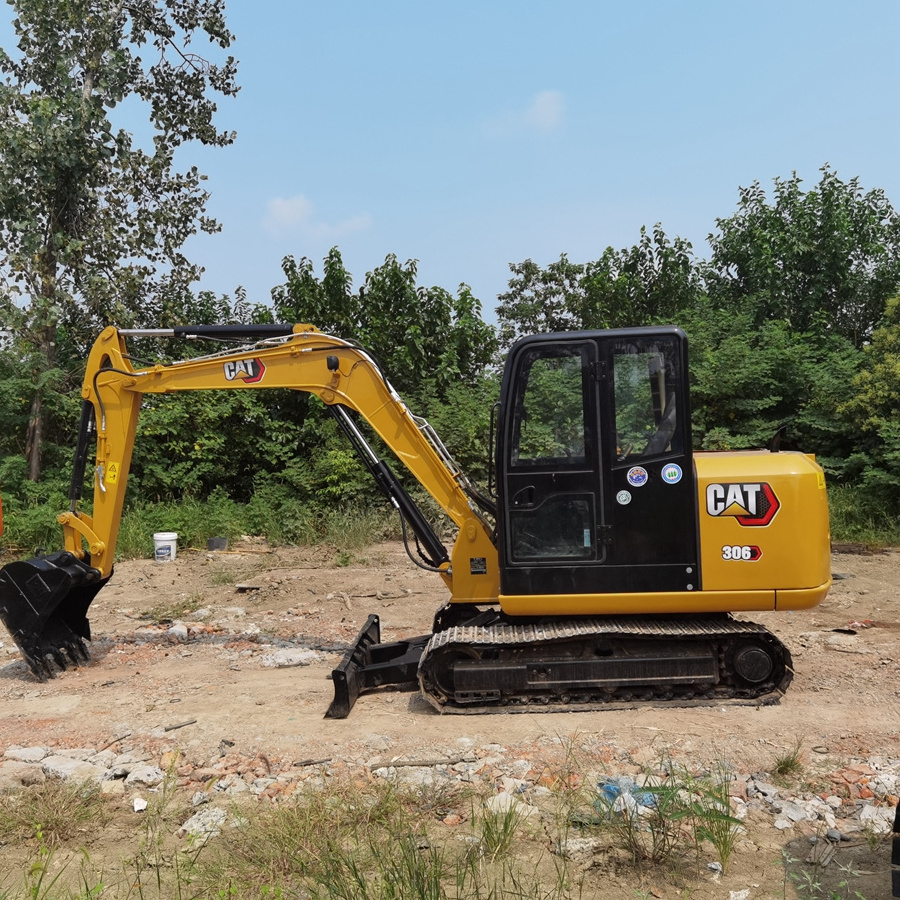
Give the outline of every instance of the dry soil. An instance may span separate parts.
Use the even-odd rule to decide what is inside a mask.
[[[789,645],[797,672],[790,690],[778,705],[657,708],[538,714],[440,715],[414,693],[386,691],[361,697],[347,720],[322,718],[332,696],[329,674],[371,611],[381,616],[383,640],[425,633],[446,595],[439,580],[409,563],[399,544],[377,545],[349,560],[327,548],[275,549],[246,541],[223,553],[181,547],[174,562],[122,561],[89,610],[93,633],[91,662],[41,685],[29,672],[4,633],[0,654],[9,654],[0,670],[0,750],[13,744],[67,747],[177,749],[195,766],[211,765],[227,747],[245,756],[285,761],[344,760],[353,763],[441,755],[467,737],[473,746],[500,745],[513,755],[521,748],[575,745],[588,737],[594,746],[614,747],[639,764],[668,755],[698,767],[725,758],[741,773],[765,771],[776,757],[800,743],[807,761],[837,768],[859,759],[900,757],[900,622],[897,603],[900,557],[897,552],[837,552],[833,556],[834,587],[823,605],[810,611],[753,615]],[[752,887],[751,897],[775,896],[783,876],[756,869],[751,858],[737,862],[735,887]],[[868,900],[890,896],[886,850],[864,860],[872,877],[855,885]],[[316,651],[308,665],[283,668],[266,664],[274,651],[285,647]],[[799,835],[773,832],[758,847],[786,846]],[[723,885],[711,883],[692,897],[729,897]]]

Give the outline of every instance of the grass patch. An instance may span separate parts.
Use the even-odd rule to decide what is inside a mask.
[[[479,850],[492,862],[507,856],[511,849],[525,818],[521,812],[519,804],[510,804],[507,808],[499,810],[484,808],[480,816],[476,821],[476,827],[479,833]]]
[[[828,494],[832,539],[837,542],[858,543],[874,548],[900,545],[900,520],[897,515],[896,507],[883,497],[879,497],[871,491],[864,491],[855,486],[829,485]]]
[[[24,842],[35,837],[50,847],[76,841],[84,841],[86,837],[104,827],[109,820],[109,813],[96,784],[71,782],[48,778],[43,784],[30,786],[15,794],[0,795],[0,843]]]
[[[163,624],[188,617],[204,605],[204,594],[196,593],[170,604],[159,604],[141,613],[140,618],[158,624]]]
[[[306,508],[296,503],[284,502],[273,507],[255,498],[248,504],[240,504],[223,497],[213,497],[205,502],[189,498],[179,501],[162,501],[154,504],[133,506],[123,513],[117,545],[117,558],[152,558],[154,551],[152,534],[159,531],[175,531],[178,535],[179,548],[194,547],[205,548],[210,537],[225,537],[234,542],[247,533],[265,538],[271,546],[331,544],[339,555],[351,559],[354,553],[373,543],[398,537],[399,528],[394,511],[386,508],[338,508],[325,511]]]

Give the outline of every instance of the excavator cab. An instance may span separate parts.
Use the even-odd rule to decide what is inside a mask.
[[[539,335],[521,340],[511,350],[502,387],[497,448],[501,594],[507,596],[554,596],[657,591],[690,591],[699,589],[696,493],[691,448],[686,336],[678,328],[654,328],[633,332],[590,332]]]

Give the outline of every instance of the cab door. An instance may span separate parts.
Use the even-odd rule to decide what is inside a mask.
[[[505,595],[624,593],[699,589],[695,479],[691,457],[685,335],[672,327],[537,336],[518,342],[511,350],[504,376],[497,446],[501,592]]]
[[[686,336],[679,329],[639,329],[603,338],[609,374],[601,389],[601,428],[606,448],[606,519],[610,523],[606,573],[602,581],[610,591],[629,592],[698,590],[700,585],[696,480],[692,460]]]
[[[598,346],[594,339],[550,335],[519,343],[510,353],[502,395],[498,461],[498,478],[501,549],[505,564],[501,568],[502,593],[571,593],[579,591],[579,575],[602,564],[606,548],[602,538],[604,499],[598,431]]]

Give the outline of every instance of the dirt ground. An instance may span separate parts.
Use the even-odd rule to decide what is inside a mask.
[[[778,756],[802,741],[806,762],[824,771],[874,757],[900,759],[900,617],[897,612],[900,554],[844,552],[833,555],[834,587],[823,605],[810,611],[753,615],[789,645],[795,665],[794,683],[779,705],[658,708],[539,714],[440,715],[415,694],[388,691],[362,696],[347,720],[323,719],[332,695],[329,675],[370,612],[381,616],[383,641],[425,633],[446,595],[440,580],[410,564],[399,544],[377,545],[351,559],[326,548],[276,549],[246,541],[224,552],[180,548],[174,562],[123,561],[91,607],[92,661],[43,685],[31,676],[5,632],[0,640],[0,749],[10,746],[179,749],[194,766],[212,765],[227,747],[245,755],[285,761],[336,760],[369,765],[394,759],[440,756],[466,738],[472,746],[499,745],[512,755],[519,748],[585,742],[617,748],[638,764],[668,755],[697,767],[724,758],[743,774],[765,771]],[[751,856],[735,863],[733,888],[752,888],[750,898],[780,894],[783,873],[762,871]],[[869,900],[890,896],[887,849],[861,860],[872,876],[853,885]],[[271,666],[273,652],[287,648],[316,651],[308,666]],[[754,846],[774,853],[799,837],[798,830],[784,836],[770,827]],[[729,897],[723,884],[710,884],[692,897]]]

